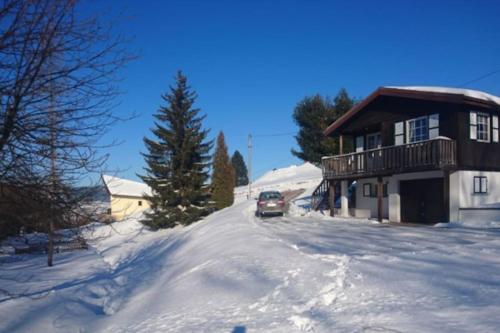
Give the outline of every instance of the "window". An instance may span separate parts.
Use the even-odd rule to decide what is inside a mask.
[[[428,121],[428,117],[422,117],[413,119],[407,121],[407,142],[412,143],[427,140],[429,137]]]
[[[366,139],[366,143],[367,149],[373,149],[380,148],[381,146],[381,136],[379,132],[377,133],[375,133],[367,134]]]
[[[440,135],[439,130],[440,117],[438,113],[427,116],[424,116],[408,120],[406,122],[402,121],[394,124],[394,145],[401,145],[405,143],[412,143],[435,138]],[[406,125],[406,134],[405,131],[405,123]],[[405,138],[405,133],[406,135],[406,141]]]
[[[498,117],[496,116],[490,117],[490,115],[486,113],[471,111],[470,114],[470,140],[476,140],[479,142],[490,142],[490,118],[492,122],[491,126],[492,128],[492,142],[498,142]]]
[[[474,176],[474,193],[477,194],[485,194],[488,192],[487,183],[487,177],[483,176]]]
[[[489,115],[481,113],[477,113],[477,141],[484,142],[488,142],[490,141],[489,136],[490,119]]]
[[[112,211],[111,208],[108,208],[107,210],[107,214],[110,215],[111,215]]]
[[[138,202],[138,206],[142,206],[142,202],[140,199]]]
[[[363,186],[363,196],[365,197],[369,197],[376,198],[377,196],[377,184],[365,183]],[[388,195],[388,183],[384,183],[383,186],[383,197],[387,197]]]
[[[372,184],[368,183],[365,183],[363,186],[363,196],[366,197],[371,197],[372,195]]]

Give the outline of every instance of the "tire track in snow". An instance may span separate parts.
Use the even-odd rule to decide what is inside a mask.
[[[316,310],[331,307],[338,299],[345,299],[345,287],[349,261],[349,257],[345,255],[310,253],[304,251],[297,245],[277,236],[277,231],[267,227],[254,216],[250,213],[252,208],[250,205],[245,214],[249,221],[256,227],[264,230],[269,238],[284,245],[300,255],[314,261],[331,265],[334,264],[336,268],[323,273],[328,282],[319,287],[313,296],[306,302],[292,306],[293,313],[287,318],[291,323],[301,331],[310,332],[314,331],[317,324],[312,313]],[[304,272],[301,268],[294,270],[289,270],[284,278],[282,283],[276,286],[273,292],[261,298],[255,303],[249,306],[250,310],[257,309],[258,311],[265,312],[269,304],[274,302],[282,290],[288,288],[291,280],[300,277]],[[270,222],[289,223],[290,226],[296,222],[290,217],[281,217],[267,220]]]

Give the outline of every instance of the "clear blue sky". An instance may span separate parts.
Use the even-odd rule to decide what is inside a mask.
[[[160,95],[166,92],[177,69],[182,69],[199,96],[197,105],[207,116],[205,126],[210,128],[212,138],[223,130],[231,153],[237,148],[246,158],[248,133],[255,135],[293,132],[297,130],[292,118],[293,107],[305,96],[317,93],[333,96],[344,86],[352,96],[362,98],[381,85],[429,85],[456,86],[500,68],[500,1],[264,1],[205,0],[151,1],[122,0],[107,3],[107,9],[113,16],[123,11],[122,19],[115,29],[133,38],[129,48],[139,53],[140,58],[129,65],[123,72],[121,104],[115,111],[119,114],[138,113],[137,118],[114,128],[104,139],[124,141],[120,146],[110,149],[109,168],[122,168],[121,176],[137,180],[135,173],[141,172],[144,164],[140,151],[144,151],[142,138],[150,133],[153,122],[152,115],[162,103]],[[295,145],[294,136],[254,138],[254,179],[269,169],[301,162],[289,153]],[[500,72],[466,86],[500,96]]]

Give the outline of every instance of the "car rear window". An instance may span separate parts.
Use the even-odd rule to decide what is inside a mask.
[[[278,192],[265,192],[261,194],[261,199],[265,200],[276,199],[281,199],[281,194]]]

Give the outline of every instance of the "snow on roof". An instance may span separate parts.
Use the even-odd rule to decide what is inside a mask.
[[[385,88],[406,90],[440,93],[462,95],[468,97],[482,100],[494,103],[500,105],[500,97],[480,91],[476,90],[469,89],[455,88],[446,87],[428,86],[386,86]]]
[[[136,197],[142,197],[144,194],[149,195],[152,193],[150,187],[146,184],[113,176],[107,175],[103,175],[102,178],[105,185],[111,195],[131,196]]]

